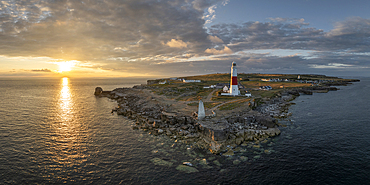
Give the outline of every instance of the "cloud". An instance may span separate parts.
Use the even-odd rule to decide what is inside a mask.
[[[31,70],[31,72],[53,72],[49,69],[33,69],[35,70]]]
[[[182,41],[182,40],[170,39],[172,40],[168,42],[164,45],[166,45],[170,47],[181,48],[186,48],[188,44]]]
[[[268,22],[248,22],[241,24],[220,24],[211,26],[209,30],[211,35],[216,35],[235,52],[251,49],[287,49],[308,50],[325,51],[338,52],[342,51],[355,52],[370,52],[370,47],[367,46],[370,42],[370,19],[354,18],[338,23],[332,31],[326,33],[322,30],[308,27],[304,20],[290,21],[288,19],[276,18],[280,21]]]
[[[305,25],[309,25],[309,23],[306,23],[304,19],[303,18],[299,19],[295,18],[286,18],[277,17],[273,18],[266,18],[269,20],[273,22],[277,22],[287,24],[287,23],[290,24],[296,24]]]
[[[216,11],[218,4],[214,4],[210,6],[209,6],[206,12],[204,12],[204,16],[202,17],[205,21],[206,20],[205,24],[213,23],[212,22],[215,18],[216,20]],[[220,3],[224,6],[226,6],[228,4],[229,0],[225,0]],[[215,2],[217,2],[216,0]]]
[[[310,67],[315,68],[333,68],[335,69],[340,68],[344,68],[353,67],[353,65],[344,64],[336,63],[330,63],[326,65],[309,65]]]
[[[229,0],[170,0],[154,1],[150,0],[100,1],[63,1],[17,0],[17,1],[0,1],[1,14],[0,19],[0,56],[11,57],[44,57],[64,61],[78,60],[83,64],[89,64],[90,68],[117,72],[142,74],[151,73],[159,75],[169,71],[175,74],[200,74],[206,71],[224,70],[224,65],[229,66],[232,60],[247,66],[246,71],[280,70],[284,71],[305,70],[338,70],[331,68],[307,68],[311,66],[329,66],[333,64],[353,65],[365,69],[369,68],[368,58],[370,51],[370,19],[355,17],[336,23],[335,28],[328,32],[311,27],[304,19],[280,18],[270,18],[268,22],[221,23],[205,28],[207,21],[212,21],[216,15],[217,6],[226,5]],[[283,55],[275,56],[247,52],[260,50],[288,50],[311,51],[310,57],[299,54],[288,57]]]
[[[225,6],[231,1],[229,0],[224,0],[222,3],[223,6]]]
[[[217,55],[222,54],[232,54],[233,52],[231,49],[226,46],[224,46],[224,49],[220,50],[218,50],[214,48],[209,49],[209,48],[205,50],[205,53],[213,54]]]
[[[139,1],[135,0],[117,1],[52,1],[18,0],[7,6],[6,1],[0,2],[2,12],[0,26],[0,55],[11,57],[21,56],[38,57],[50,57],[55,59],[100,62],[105,61],[109,58],[125,58],[130,61],[143,57],[150,57],[159,55],[174,56],[181,55],[185,53],[201,53],[212,43],[207,39],[208,35],[203,27],[205,22],[202,18],[205,9],[220,1],[203,0],[189,1],[190,0]],[[171,47],[161,44],[170,41],[175,38],[179,41],[193,44],[191,48],[185,47],[184,43],[177,45],[184,50],[174,50],[170,42]]]
[[[216,36],[209,35],[208,38],[211,42],[216,43],[224,43],[221,39]]]

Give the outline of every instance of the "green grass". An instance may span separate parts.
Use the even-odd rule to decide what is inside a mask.
[[[223,73],[221,74],[212,74],[195,76],[181,77],[178,78],[183,78],[197,80],[201,80],[201,83],[184,83],[180,81],[176,80],[166,80],[170,83],[164,84],[153,84],[149,86],[156,87],[151,90],[156,94],[166,96],[167,98],[174,99],[181,101],[197,101],[203,99],[209,95],[214,89],[203,89],[204,86],[214,85],[218,83],[226,83],[230,82],[230,73]],[[275,96],[282,90],[281,86],[284,86],[284,89],[289,88],[299,88],[311,86],[311,84],[302,83],[294,82],[265,82],[259,81],[263,78],[297,79],[298,75],[290,74],[250,74],[238,73],[238,81],[242,83],[247,89],[255,89],[260,87],[258,86],[271,86],[274,90],[267,91],[251,90],[252,96],[259,98],[270,98]],[[217,102],[237,100],[241,99],[245,99],[246,97],[217,96],[217,91],[214,92],[211,100]],[[334,77],[330,77],[323,75],[300,75],[301,79],[308,80],[326,79],[337,80],[347,80]],[[248,79],[250,81],[245,81]]]
[[[261,86],[270,86],[274,89],[280,89],[281,86],[284,86],[284,88],[293,88],[308,87],[312,85],[310,84],[295,82],[272,82],[254,81],[243,81],[242,84],[248,88],[258,88]]]
[[[210,99],[213,101],[228,101],[241,99],[245,99],[247,97],[239,96],[234,96],[236,97],[230,96],[215,96]]]

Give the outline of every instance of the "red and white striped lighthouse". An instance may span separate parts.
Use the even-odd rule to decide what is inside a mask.
[[[234,95],[239,95],[239,92],[237,78],[237,72],[236,63],[234,62],[232,62],[231,70],[231,74],[230,91],[230,95],[236,96]]]

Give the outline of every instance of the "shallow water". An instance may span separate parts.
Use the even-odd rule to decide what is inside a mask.
[[[1,184],[126,184],[330,184],[365,184],[369,182],[370,168],[369,117],[369,102],[370,78],[350,86],[343,87],[338,91],[321,94],[305,95],[296,99],[290,109],[294,116],[280,122],[288,126],[282,129],[281,135],[259,144],[240,146],[232,157],[210,154],[209,152],[197,149],[188,144],[177,142],[164,136],[154,136],[142,131],[130,129],[133,122],[109,112],[115,107],[116,103],[105,98],[96,98],[93,93],[96,86],[101,86],[105,90],[111,90],[118,87],[130,87],[134,84],[146,83],[144,79],[76,79],[0,80],[3,97],[0,101],[0,172]],[[176,170],[177,165],[190,161],[199,172],[189,174]],[[158,158],[173,164],[168,166],[155,165],[153,158]]]

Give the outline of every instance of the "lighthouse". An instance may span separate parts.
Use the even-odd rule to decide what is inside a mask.
[[[234,96],[239,95],[239,92],[237,78],[237,72],[236,63],[234,62],[232,62],[231,70],[231,74],[230,91],[229,90],[230,94],[230,95]]]

